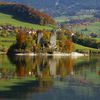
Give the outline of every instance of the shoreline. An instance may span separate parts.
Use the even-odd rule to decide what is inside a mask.
[[[56,54],[56,52],[52,54],[44,53],[17,53],[14,55],[19,56],[35,56],[39,55],[44,56],[70,56],[75,57],[88,56],[88,54],[84,54],[76,52],[68,53],[63,53],[57,52]]]

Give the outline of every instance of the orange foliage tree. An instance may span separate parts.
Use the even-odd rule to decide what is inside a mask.
[[[73,49],[73,45],[72,41],[68,40],[66,40],[65,43],[66,49],[68,53],[71,53]]]
[[[23,46],[27,38],[27,36],[24,31],[20,30],[17,32],[16,39],[18,48],[23,48]]]

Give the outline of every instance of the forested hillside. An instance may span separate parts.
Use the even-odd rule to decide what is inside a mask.
[[[29,22],[33,24],[45,25],[50,24],[54,24],[55,23],[53,19],[49,16],[45,14],[38,11],[39,10],[34,10],[33,8],[26,6],[22,4],[10,3],[2,3],[1,1],[0,6],[0,12],[7,14],[11,14],[14,18],[25,22]]]

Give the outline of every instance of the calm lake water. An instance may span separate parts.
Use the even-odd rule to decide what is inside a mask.
[[[82,57],[78,58],[64,57],[38,56],[32,57],[27,56],[8,57],[5,55],[0,55],[0,100],[47,100],[100,100],[100,57]]]

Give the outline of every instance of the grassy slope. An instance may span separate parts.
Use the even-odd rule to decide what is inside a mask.
[[[100,34],[100,22],[94,22],[96,23],[91,23],[90,25],[82,27],[83,26],[76,26],[72,29],[75,31],[80,32],[87,34],[92,33]],[[92,15],[81,15],[77,16],[64,16],[56,17],[55,20],[56,22],[60,22],[60,23],[72,20],[82,19],[91,18],[94,16]],[[85,31],[81,31],[84,30],[86,28],[89,30]]]
[[[96,34],[100,34],[100,22],[94,22],[96,23],[91,23],[90,25],[82,27],[81,26],[77,26],[73,28],[74,31],[81,32],[85,34],[96,33]],[[84,30],[86,28],[89,30],[85,31],[81,31]]]
[[[46,29],[50,30],[54,27],[52,26],[43,26],[32,24],[27,22],[23,22],[15,19],[13,18],[12,17],[12,16],[7,14],[1,13],[0,14],[0,25],[6,24],[10,24],[17,27],[22,26],[20,27],[25,27],[34,29],[38,30],[36,29]],[[5,38],[0,37],[0,49],[3,48],[8,48],[15,42],[9,42],[9,40],[14,41],[15,41],[15,37],[11,37],[7,38],[9,37]],[[5,41],[5,42],[4,43],[4,41]]]
[[[24,22],[14,19],[11,15],[0,13],[0,22],[1,26],[3,24],[10,24],[18,27],[18,26],[30,28],[35,29],[52,29],[52,27],[46,26],[42,26],[33,24],[26,22]]]
[[[78,50],[85,52],[88,52],[88,50],[91,50],[95,52],[100,51],[100,50],[88,47],[83,46],[78,44],[74,44],[74,49],[75,51]]]

